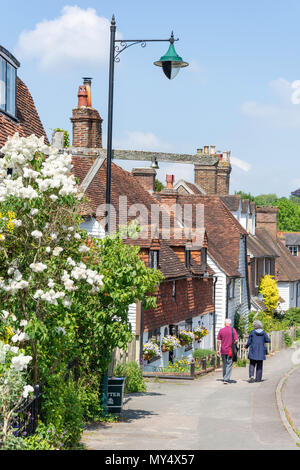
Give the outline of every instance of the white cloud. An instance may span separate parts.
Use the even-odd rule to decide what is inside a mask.
[[[101,65],[107,62],[109,50],[109,29],[110,23],[108,19],[97,15],[96,9],[91,8],[83,9],[75,5],[76,6],[66,6],[62,9],[61,14],[58,18],[51,20],[44,20],[36,25],[34,29],[29,31],[23,31],[20,35],[16,49],[16,55],[22,59],[32,59],[37,60],[41,67],[47,70],[56,70],[85,65]]]
[[[170,145],[160,141],[158,137],[154,134],[150,132],[132,131],[127,131],[124,138],[119,140],[114,140],[114,148],[122,149],[137,150],[148,151],[152,151],[171,152],[171,148]]]
[[[248,172],[251,168],[251,164],[248,163],[238,158],[234,157],[230,157],[231,164],[236,167],[246,172]]]
[[[269,82],[268,87],[275,100],[270,104],[262,103],[255,101],[247,101],[242,104],[241,111],[245,116],[265,122],[268,126],[283,128],[300,128],[300,106],[295,99],[296,94],[299,94],[299,87],[295,87],[298,81],[290,82],[284,78],[280,78]]]

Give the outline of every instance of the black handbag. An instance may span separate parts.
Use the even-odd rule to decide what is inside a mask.
[[[234,336],[233,331],[233,327],[232,330],[232,360],[233,362],[237,362],[238,356],[238,348],[237,344],[235,344]]]

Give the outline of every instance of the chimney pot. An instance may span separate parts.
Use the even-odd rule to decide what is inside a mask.
[[[209,153],[209,146],[204,146],[204,154],[208,155]]]
[[[173,184],[175,180],[175,176],[173,175],[166,175],[166,180],[167,184],[166,188],[169,189],[173,189]]]
[[[80,85],[78,91],[78,107],[80,107],[84,106],[84,107],[88,106],[88,93],[85,85]]]
[[[210,153],[211,155],[215,155],[215,146],[211,146],[210,149]]]
[[[203,152],[203,149],[201,148],[199,149],[197,149],[197,154],[201,154],[202,156]]]

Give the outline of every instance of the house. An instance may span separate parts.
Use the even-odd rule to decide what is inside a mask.
[[[129,315],[133,331],[136,335],[136,350],[139,358],[141,342],[154,338],[160,344],[163,336],[176,333],[183,329],[192,329],[200,324],[208,328],[209,334],[201,344],[195,341],[194,347],[212,347],[214,342],[213,333],[214,308],[213,297],[213,272],[206,262],[207,238],[205,231],[201,231],[197,246],[192,246],[192,239],[184,233],[184,227],[168,209],[174,198],[173,189],[168,187],[159,194],[160,201],[154,194],[155,170],[151,168],[142,168],[134,169],[130,173],[112,162],[111,173],[111,200],[113,207],[111,211],[111,228],[114,230],[130,221],[138,219],[141,227],[141,232],[138,240],[128,239],[123,242],[141,246],[140,256],[147,266],[160,269],[165,277],[156,292],[157,308],[143,312],[142,306],[138,303],[130,306]],[[72,154],[73,171],[89,201],[80,209],[85,220],[82,226],[92,236],[103,237],[105,232],[103,222],[106,187],[106,153],[102,146],[102,119],[96,109],[92,108],[90,82],[79,86],[78,97],[78,105],[73,110],[71,121],[73,125],[73,146],[66,150]],[[167,365],[171,353],[166,352],[151,363],[151,367]],[[178,358],[191,355],[191,347],[185,347],[175,352]],[[163,222],[170,221],[170,230]]]
[[[18,76],[18,71],[20,64],[16,58],[7,50],[0,45],[0,148],[4,145],[8,138],[18,132],[20,136],[27,137],[34,133],[38,137],[44,137],[45,143],[49,143],[46,133],[37,111],[32,97],[27,87],[24,83]]]
[[[278,207],[256,207],[256,236],[260,241],[264,249],[264,253],[269,252],[270,257],[258,258],[255,262],[252,271],[252,288],[256,290],[260,279],[264,274],[272,274],[277,282],[280,298],[279,309],[285,311],[292,307],[300,307],[300,264],[299,259],[290,252],[285,243],[285,238],[282,233],[277,231]],[[249,243],[250,249],[255,249],[253,244]],[[275,254],[271,257],[272,252]],[[256,240],[253,237],[252,241]]]
[[[300,232],[279,232],[279,236],[282,241],[289,250],[293,256],[300,256]]]

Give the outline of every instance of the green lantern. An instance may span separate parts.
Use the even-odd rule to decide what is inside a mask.
[[[189,65],[188,63],[182,60],[182,58],[177,53],[174,46],[174,36],[172,31],[170,41],[170,45],[168,50],[165,55],[161,57],[159,61],[154,62],[154,65],[162,67],[165,74],[167,78],[171,79],[175,78],[181,68],[185,67]]]

